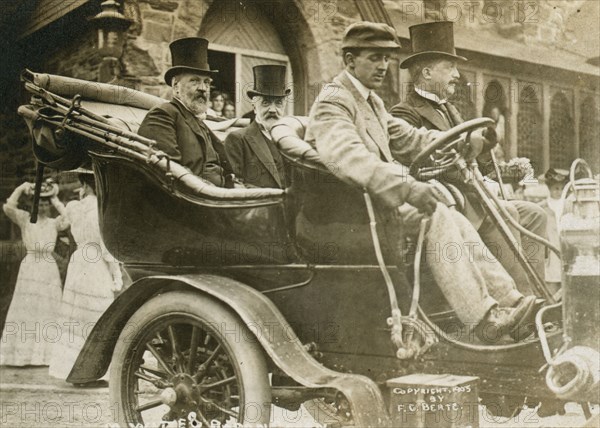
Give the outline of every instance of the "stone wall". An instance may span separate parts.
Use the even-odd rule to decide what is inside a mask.
[[[569,19],[576,14],[580,13],[587,0],[542,0],[532,1],[510,0],[416,0],[412,1],[398,0],[384,0],[388,7],[403,10],[407,17],[418,17],[423,21],[448,20],[453,21],[456,25],[468,27],[474,30],[482,29],[495,31],[500,36],[508,39],[520,41],[528,45],[540,44],[553,47],[564,45],[573,40],[574,36],[566,24]]]
[[[123,59],[123,64],[128,73],[139,79],[139,90],[167,98],[171,92],[161,78],[171,62],[168,46],[173,39],[198,35],[204,18],[210,7],[218,7],[222,19],[252,19],[251,14],[256,12],[266,14],[278,33],[291,60],[295,77],[303,81],[305,86],[302,98],[307,98],[306,105],[310,104],[318,92],[317,87],[324,82],[330,80],[340,69],[339,45],[346,26],[361,18],[353,0],[338,0],[334,2],[289,0],[270,0],[257,4],[241,1],[220,0],[216,4],[211,0],[125,0],[124,14],[135,22],[129,30],[129,36]]]

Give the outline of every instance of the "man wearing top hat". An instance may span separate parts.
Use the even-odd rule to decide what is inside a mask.
[[[211,70],[207,61],[208,40],[192,37],[175,40],[170,45],[173,66],[165,72],[165,82],[173,88],[173,99],[150,110],[144,119],[137,133],[157,142],[157,148],[161,150],[195,174],[217,186],[226,187],[225,178],[227,165],[223,145],[198,116],[203,115],[206,111],[210,93],[211,76],[218,71]]]
[[[460,76],[457,65],[468,60],[456,54],[452,22],[431,22],[410,27],[412,54],[401,63],[401,68],[409,70],[412,84],[404,100],[389,111],[393,116],[403,119],[415,127],[445,131],[464,122],[458,110],[448,99],[454,95]],[[498,228],[485,213],[478,199],[465,188],[465,215],[477,229],[483,240],[515,280],[519,289],[526,294],[533,294],[533,289],[524,270],[516,259],[511,248],[502,236]],[[507,201],[504,206],[522,226],[539,236],[546,237],[546,217],[543,212],[536,204],[526,201]],[[514,236],[540,277],[544,279],[544,251],[541,245],[511,227]],[[484,134],[488,139],[483,152],[477,159],[480,166],[489,164],[491,159],[489,152],[496,143],[495,132],[485,129]]]
[[[286,103],[290,90],[285,88],[286,67],[282,65],[261,65],[253,67],[254,81],[254,88],[247,91],[247,95],[251,99],[256,119],[247,127],[230,133],[227,137],[224,144],[226,153],[233,172],[238,179],[245,183],[259,187],[285,188],[286,183],[284,167],[282,157],[271,138],[270,132],[271,128],[284,114]]]
[[[385,24],[360,22],[348,27],[343,38],[342,52],[345,69],[320,93],[311,109],[305,139],[316,148],[322,162],[338,179],[365,190],[373,198],[381,215],[398,215],[402,218],[404,234],[417,234],[423,213],[431,216],[429,228],[426,234],[426,254],[434,255],[447,245],[461,245],[462,255],[451,262],[438,261],[435,256],[428,257],[427,262],[436,282],[462,322],[473,327],[479,338],[484,341],[491,340],[484,334],[490,323],[503,332],[517,332],[522,324],[530,324],[534,314],[535,296],[524,297],[516,288],[514,282],[498,262],[485,257],[485,246],[468,220],[442,203],[443,198],[432,185],[417,181],[408,175],[408,168],[401,163],[409,164],[419,151],[439,136],[439,132],[412,127],[406,121],[392,117],[385,109],[383,102],[374,91],[382,86],[389,63],[390,56],[399,46],[394,29]],[[481,145],[483,138],[479,132],[472,135]]]

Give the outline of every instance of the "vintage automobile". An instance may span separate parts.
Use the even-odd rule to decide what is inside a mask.
[[[248,426],[269,424],[271,404],[294,410],[303,404],[319,422],[329,426],[398,426],[388,380],[410,374],[447,374],[479,377],[479,397],[494,415],[515,416],[524,406],[540,406],[540,413],[554,414],[568,401],[580,402],[588,415],[588,403],[598,403],[599,286],[598,249],[598,183],[588,178],[572,179],[564,193],[572,208],[562,233],[564,273],[562,297],[550,293],[517,246],[514,251],[547,305],[536,314],[537,334],[517,343],[482,344],[460,323],[420,262],[423,233],[410,246],[409,256],[398,254],[394,230],[367,195],[337,180],[319,160],[318,154],[302,138],[307,118],[285,117],[271,132],[286,161],[292,184],[287,189],[218,188],[195,176],[154,147],[155,143],[134,133],[148,109],[164,100],[126,88],[25,71],[22,78],[32,95],[31,103],[18,109],[31,129],[40,183],[45,167],[69,171],[91,159],[97,183],[101,228],[106,247],[125,267],[135,281],[112,304],[93,329],[67,381],[75,383],[99,379],[110,369],[110,398],[118,413],[114,416],[122,426],[155,426],[182,418],[190,425],[236,422]],[[489,118],[472,120],[449,131],[418,156],[410,172],[421,180],[441,179],[454,170],[481,196],[482,204],[510,240],[509,216],[497,202],[497,197],[484,186],[476,164],[465,161],[456,143],[476,128],[489,125]],[[220,136],[241,122],[206,122]],[[460,195],[450,183],[446,188],[461,209]],[[573,167],[586,171],[583,161]],[[434,157],[435,167],[425,164]]]

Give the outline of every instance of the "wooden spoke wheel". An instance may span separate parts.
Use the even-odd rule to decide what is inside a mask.
[[[175,291],[156,296],[146,303],[134,314],[121,334],[114,352],[110,375],[110,395],[112,408],[117,410],[115,417],[121,425],[159,426],[161,422],[185,419],[190,426],[210,425],[211,421],[242,423],[246,425],[269,424],[271,395],[263,351],[253,335],[231,309],[211,298],[196,292]]]

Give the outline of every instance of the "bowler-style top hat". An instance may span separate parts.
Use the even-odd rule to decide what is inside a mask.
[[[394,29],[388,25],[381,23],[375,23],[366,21],[362,21],[349,25],[346,30],[342,42],[342,49],[349,48],[364,48],[387,49],[397,49],[401,47],[398,41],[396,33]]]
[[[412,50],[412,55],[405,59],[400,65],[401,68],[405,69],[410,67],[413,62],[417,59],[425,57],[446,57],[454,60],[467,61],[466,57],[458,56],[456,53],[454,43],[453,23],[448,21],[434,22],[416,25],[409,27]]]
[[[211,70],[207,60],[208,56],[208,40],[196,37],[189,37],[176,40],[169,45],[171,52],[173,66],[166,71],[165,76],[166,83],[171,86],[173,77],[178,74],[183,72],[203,74],[213,74],[218,72],[218,70]]]
[[[280,65],[259,65],[253,67],[254,83],[253,89],[247,91],[248,98],[251,98],[256,95],[275,97],[283,97],[288,95],[292,91],[285,88],[286,66]]]

